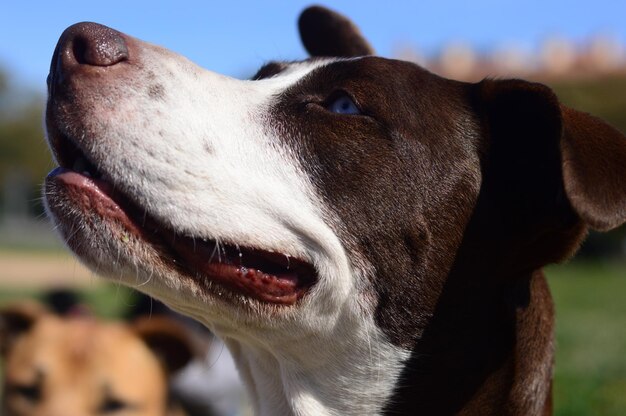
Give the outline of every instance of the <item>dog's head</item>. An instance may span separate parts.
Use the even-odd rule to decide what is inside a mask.
[[[151,416],[168,416],[168,376],[187,363],[192,356],[193,347],[183,327],[167,318],[142,319],[133,324],[101,322],[92,317],[61,317],[48,312],[40,304],[24,302],[0,309],[0,351],[3,362],[3,415],[35,416],[108,414],[117,413]]]
[[[201,69],[180,56],[96,24],[75,24],[62,35],[52,61],[46,122],[49,142],[60,167],[45,180],[46,206],[69,247],[98,273],[123,281],[210,325],[218,334],[288,360],[305,355],[311,366],[346,356],[338,352],[351,347],[355,355],[372,356],[372,343],[400,355],[414,347],[433,317],[441,293],[451,273],[478,279],[508,274],[515,277],[571,255],[588,227],[606,231],[626,219],[626,139],[597,118],[564,107],[547,86],[516,80],[487,80],[473,85],[441,78],[411,63],[377,57],[355,27],[344,18],[319,6],[305,10],[299,21],[302,40],[312,58],[298,62],[269,62],[250,80],[236,80]]]

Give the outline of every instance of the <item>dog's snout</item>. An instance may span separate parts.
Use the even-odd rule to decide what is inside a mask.
[[[125,38],[121,33],[110,28],[96,23],[84,22],[70,26],[63,32],[54,53],[48,80],[49,86],[54,79],[57,84],[62,82],[66,73],[75,69],[91,67],[111,67],[129,59],[129,49]]]

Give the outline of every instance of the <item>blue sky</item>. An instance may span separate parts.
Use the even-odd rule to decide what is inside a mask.
[[[97,21],[144,40],[164,46],[186,56],[204,67],[233,76],[244,76],[269,59],[299,59],[305,56],[296,33],[296,20],[300,10],[312,2],[299,0],[285,1],[146,1],[118,0],[96,1],[48,1],[6,0],[1,8],[0,43],[0,65],[10,71],[18,83],[43,91],[50,58],[56,42],[64,28],[79,21]],[[462,41],[483,50],[511,44],[533,51],[545,37],[557,35],[579,41],[598,34],[610,35],[626,44],[626,0],[597,0],[586,2],[575,0],[478,0],[464,1],[424,0],[408,1],[363,0],[318,2],[349,15],[360,27],[380,54],[389,56],[400,42],[414,42],[424,53],[432,53],[445,44]]]

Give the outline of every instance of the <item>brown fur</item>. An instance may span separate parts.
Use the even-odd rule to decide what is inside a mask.
[[[314,135],[304,128],[297,134],[307,139],[301,163],[314,166],[318,188],[337,211],[350,234],[358,237],[355,249],[376,264],[377,322],[393,342],[414,351],[386,408],[387,414],[462,415],[549,415],[552,411],[551,387],[554,341],[554,315],[552,298],[541,268],[548,263],[563,261],[574,254],[589,229],[608,230],[626,221],[626,138],[601,120],[562,105],[552,91],[544,85],[518,80],[485,80],[474,85],[440,78],[412,64],[376,58],[366,58],[355,61],[333,64],[314,73],[284,101],[285,126],[307,126],[318,113],[305,113],[300,119],[287,110],[300,96],[325,96],[334,90],[345,90],[374,122],[347,118],[330,121],[320,112]],[[309,21],[324,11],[317,7],[314,14],[305,11],[309,26],[300,26],[303,43],[313,56],[330,54],[348,57],[372,53],[336,45],[367,43],[350,22],[337,29],[323,23],[335,15],[330,11],[316,22]],[[318,43],[332,38],[332,45],[308,47],[316,23],[326,31]]]
[[[0,342],[4,364],[2,416],[47,416],[96,415],[112,412],[145,416],[182,416],[181,412],[168,402],[168,378],[171,373],[185,364],[191,357],[191,347],[184,330],[171,320],[159,318],[141,320],[132,325],[119,322],[103,322],[91,317],[75,317],[63,318],[47,312],[40,305],[24,303],[3,309],[0,313]]]

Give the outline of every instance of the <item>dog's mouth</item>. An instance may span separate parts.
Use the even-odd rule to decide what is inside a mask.
[[[230,294],[239,295],[274,304],[291,305],[301,299],[315,282],[317,274],[314,267],[308,262],[283,253],[204,238],[200,236],[182,235],[162,225],[128,196],[116,189],[114,185],[69,137],[62,134],[51,134],[50,144],[60,166],[48,174],[48,180],[72,192],[66,192],[78,207],[96,214],[105,222],[120,224],[129,233],[157,249],[165,263],[218,295]]]

